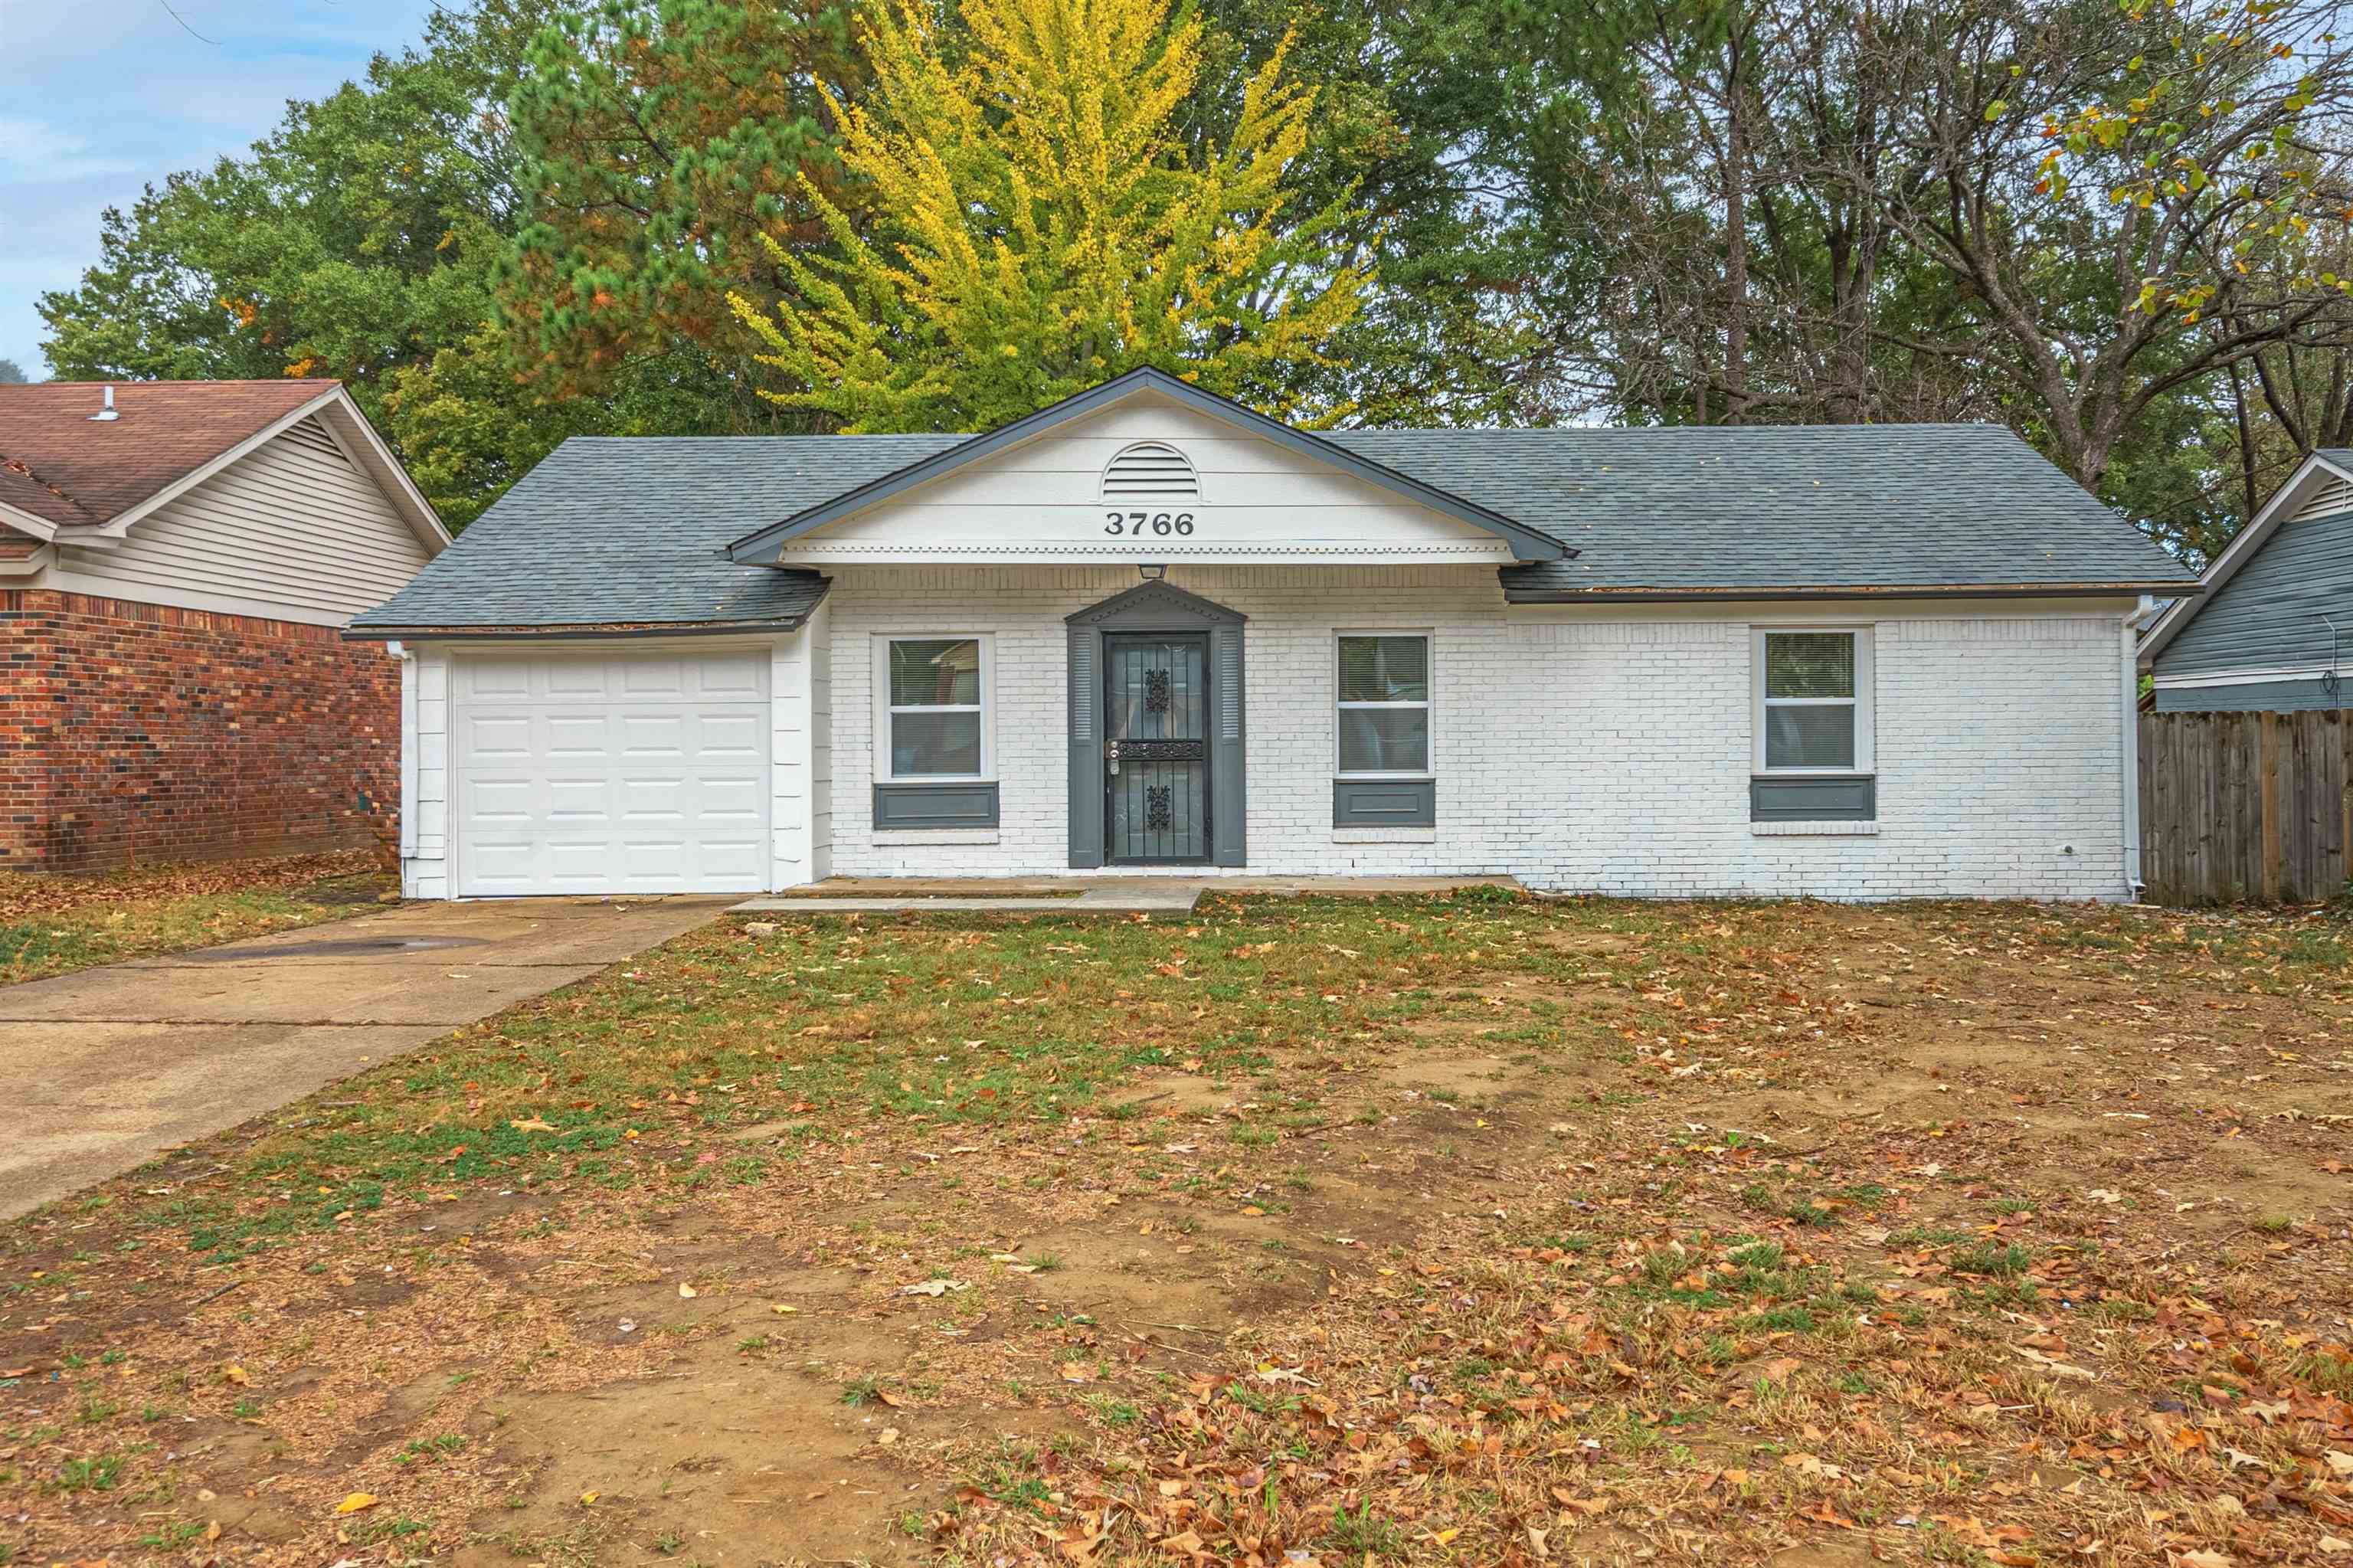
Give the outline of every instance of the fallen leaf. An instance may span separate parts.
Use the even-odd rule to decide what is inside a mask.
[[[681,1282],[678,1287],[678,1294],[681,1298],[685,1299],[695,1298],[699,1293],[690,1285],[684,1282]]]
[[[955,1279],[930,1279],[902,1287],[902,1294],[913,1296],[940,1297],[951,1291],[962,1291],[969,1288],[969,1282]]]
[[[363,1492],[354,1492],[346,1496],[337,1506],[334,1511],[340,1515],[350,1514],[375,1507],[379,1501],[375,1496]]]
[[[2060,1376],[2096,1382],[2096,1374],[2086,1369],[2056,1360],[2030,1347],[2013,1346],[2012,1350],[2020,1356]]]

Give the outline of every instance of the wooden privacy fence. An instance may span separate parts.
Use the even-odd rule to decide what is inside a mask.
[[[2353,837],[2353,805],[2346,789],[2353,776],[2353,725],[2339,712],[2145,713],[2139,716],[2140,793],[2146,896],[2161,904],[2203,904],[2238,900],[2316,901],[2337,895],[2352,872],[2346,851]]]

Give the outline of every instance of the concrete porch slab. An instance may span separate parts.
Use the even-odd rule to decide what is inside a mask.
[[[1310,875],[1296,877],[1244,876],[1204,878],[1111,876],[1039,879],[839,878],[818,884],[802,892],[752,899],[733,906],[731,912],[814,915],[977,912],[1050,917],[1189,912],[1208,894],[1369,898],[1396,895],[1445,894],[1485,885],[1523,892],[1516,879],[1505,876],[1454,877]]]

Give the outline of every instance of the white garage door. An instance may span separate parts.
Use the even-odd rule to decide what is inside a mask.
[[[636,892],[759,892],[768,885],[770,802],[768,658],[764,649],[733,651],[468,657],[452,665],[451,769],[455,783],[457,892],[462,895]]]

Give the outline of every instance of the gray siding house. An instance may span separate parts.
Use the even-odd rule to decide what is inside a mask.
[[[2353,706],[2353,449],[2324,449],[2314,452],[2205,572],[2200,596],[2177,600],[2153,623],[2142,640],[2140,666],[2153,675],[2158,711],[2295,711]]]

